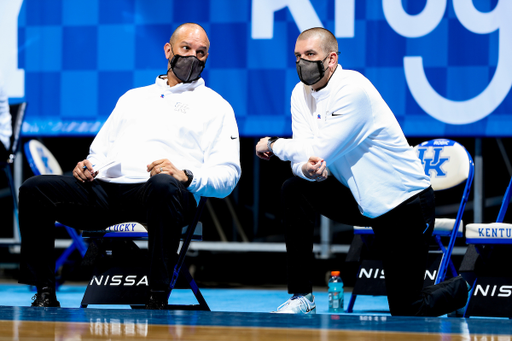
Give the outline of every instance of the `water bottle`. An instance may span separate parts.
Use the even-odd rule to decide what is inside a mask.
[[[340,276],[340,271],[332,271],[331,276],[328,283],[328,292],[329,308],[329,312],[343,312],[344,302],[344,297],[343,282]]]

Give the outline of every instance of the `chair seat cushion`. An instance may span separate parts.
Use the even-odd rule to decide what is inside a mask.
[[[435,225],[433,234],[435,235],[444,236],[449,236],[451,233],[455,224],[456,220],[457,219],[445,218],[436,218],[435,221]],[[462,237],[463,231],[463,222],[461,219],[459,226],[457,234],[457,237]]]
[[[485,224],[476,223],[472,224],[468,224],[466,227],[466,242],[469,244],[512,244],[512,224],[502,223],[489,223]]]
[[[367,226],[354,226],[354,234],[373,234],[373,230],[371,227]]]
[[[435,225],[433,234],[441,236],[449,236],[452,230],[455,223],[456,219],[444,218],[435,218]],[[354,234],[373,234],[373,228],[369,227],[354,226]],[[459,225],[459,229],[457,234],[458,238],[462,236],[463,228],[463,222],[461,221]]]
[[[143,224],[136,222],[127,222],[110,226],[105,229],[101,230],[91,231],[83,231],[82,237],[86,238],[95,237],[116,238],[120,237],[129,238],[135,238],[139,239],[148,237],[147,228]],[[202,223],[198,222],[194,231],[192,238],[192,240],[198,241],[202,240]],[[188,226],[182,227],[182,237],[184,236],[187,230]]]
[[[147,232],[147,228],[143,225],[137,222],[126,222],[128,223],[123,223],[110,226],[105,229],[105,231],[110,232],[126,233],[129,232]]]
[[[147,238],[147,230],[145,226],[137,222],[126,222],[124,223],[116,224],[108,227],[105,229],[93,231],[87,230],[82,232],[82,237],[86,238],[91,237],[111,237],[118,238],[116,237],[139,238]]]

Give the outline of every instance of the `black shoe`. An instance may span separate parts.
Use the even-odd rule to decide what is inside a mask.
[[[150,292],[150,296],[148,301],[145,306],[145,309],[154,310],[166,310],[168,305],[168,297],[169,295],[165,292]]]
[[[60,307],[60,303],[59,300],[58,302],[54,293],[53,294],[48,292],[40,292],[42,293],[37,293],[32,297],[33,301],[34,302],[30,305],[33,307]]]

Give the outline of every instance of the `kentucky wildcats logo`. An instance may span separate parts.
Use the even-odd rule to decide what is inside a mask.
[[[49,160],[48,157],[43,149],[44,148],[38,147],[37,149],[37,153],[38,153],[44,165],[45,170],[45,174],[52,174],[54,173],[52,169],[49,164]]]
[[[188,104],[180,102],[177,102],[175,105],[174,111],[177,111],[182,113],[185,114],[187,113],[189,108]]]
[[[433,147],[433,157],[426,157],[427,148],[418,147],[419,156],[420,159],[423,166],[424,166],[425,174],[432,177],[434,176],[433,171],[437,177],[442,177],[446,176],[446,171],[443,170],[442,167],[445,162],[449,160],[449,157],[440,157],[445,147]]]

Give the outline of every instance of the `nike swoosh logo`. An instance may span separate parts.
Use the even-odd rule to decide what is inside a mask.
[[[232,140],[234,140],[238,138],[235,136],[236,137],[232,136],[231,137]]]
[[[332,113],[332,116],[340,116],[343,114],[339,113]]]

